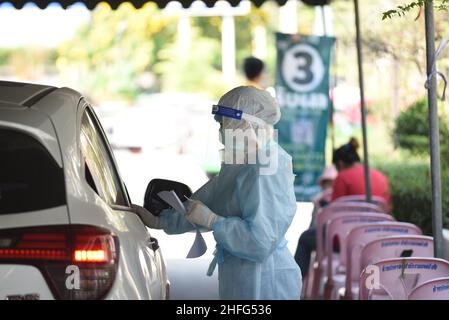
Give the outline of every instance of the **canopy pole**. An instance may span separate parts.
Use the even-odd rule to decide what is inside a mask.
[[[364,166],[365,181],[366,199],[370,203],[372,199],[371,192],[371,182],[370,176],[367,139],[366,116],[366,110],[365,97],[364,84],[363,65],[362,48],[360,26],[360,21],[359,4],[358,0],[354,0],[355,14],[356,37],[357,55],[358,63],[359,83],[360,93],[362,126],[363,142]]]
[[[321,15],[323,30],[323,35],[326,36],[327,36],[327,26],[326,17],[325,8],[324,6],[320,6]]]
[[[332,99],[330,105],[330,112],[329,119],[330,131],[331,139],[332,155],[335,150],[335,135],[334,114],[334,96],[332,96]],[[321,16],[323,28],[323,35],[328,37],[327,18],[325,10],[325,6],[320,6]],[[332,95],[334,92],[334,90],[336,86],[336,76],[334,76],[334,81],[332,84]],[[335,65],[336,63],[336,48],[334,47],[333,61]],[[335,69],[334,72],[336,72]]]
[[[435,35],[433,1],[427,1],[425,4],[425,19],[426,41],[427,76],[428,99],[430,134],[431,177],[432,189],[432,222],[434,242],[434,249],[435,257],[442,258],[442,208],[441,185],[440,160],[439,124],[438,116],[437,95],[436,89],[437,85],[436,79],[435,48]]]

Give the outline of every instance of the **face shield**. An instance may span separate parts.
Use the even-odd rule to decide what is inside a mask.
[[[248,157],[254,158],[259,150],[264,149],[273,138],[273,125],[279,121],[281,115],[279,106],[276,101],[267,91],[258,89],[251,86],[243,86],[232,89],[221,97],[217,104],[212,106],[212,113],[216,121],[220,122],[220,134],[221,140],[224,146],[225,158],[225,163],[248,163]]]
[[[265,121],[254,116],[245,113],[240,110],[225,106],[219,105],[212,105],[212,114],[214,114],[214,119],[220,124],[219,135],[220,142],[225,145],[225,149],[227,145],[226,141],[229,141],[229,136],[235,136],[237,140],[231,148],[230,147],[228,142],[228,149],[236,149],[240,149],[243,145],[243,140],[245,137],[249,138],[248,144],[252,141],[257,141],[257,134],[256,132],[257,128],[266,128],[267,124]],[[228,121],[232,119],[237,121],[232,122]],[[243,139],[238,139],[240,135],[242,136]],[[226,140],[226,135],[228,135],[228,139]]]
[[[256,124],[260,127],[266,127],[267,123],[263,120],[257,117],[250,114],[244,113],[243,111],[229,107],[220,105],[213,105],[212,110],[212,114],[214,114],[214,119],[222,124],[223,117],[226,117],[238,120],[246,120],[247,122]]]
[[[272,137],[272,126],[268,125],[265,121],[254,116],[245,113],[240,110],[220,105],[214,105],[212,108],[212,114],[214,114],[214,119],[220,124],[219,135],[220,142],[225,146],[220,155],[222,162],[229,164],[239,164],[256,163],[258,151],[264,148]],[[232,122],[232,126],[228,125]]]

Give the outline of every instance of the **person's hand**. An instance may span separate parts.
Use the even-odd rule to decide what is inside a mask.
[[[131,203],[131,207],[135,213],[137,213],[144,223],[147,226],[154,229],[160,229],[160,218],[156,216],[155,216],[150,212],[144,208],[140,206]]]
[[[218,220],[220,217],[213,212],[205,205],[201,201],[195,200],[188,200],[186,204],[187,213],[185,217],[190,222],[200,226],[208,228],[210,230],[212,230],[213,226]]]

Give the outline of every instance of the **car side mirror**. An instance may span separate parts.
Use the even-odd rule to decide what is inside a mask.
[[[160,212],[165,209],[169,208],[171,207],[156,194],[162,191],[169,191],[173,190],[182,201],[184,201],[186,197],[191,197],[192,193],[191,189],[186,185],[182,183],[174,181],[162,179],[154,179],[149,182],[146,190],[144,200],[144,208],[151,212],[154,216],[159,216]]]

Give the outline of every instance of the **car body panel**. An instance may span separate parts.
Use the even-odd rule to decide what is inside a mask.
[[[0,215],[0,230],[5,229],[38,226],[59,225],[68,224],[70,223],[68,215],[68,211],[66,206],[61,206],[37,211],[27,211],[29,212]]]
[[[49,151],[64,171],[67,205],[46,210],[16,214],[0,215],[0,229],[30,226],[64,224],[76,224],[91,225],[108,229],[119,238],[120,251],[118,271],[112,288],[105,299],[166,299],[166,286],[168,282],[165,267],[165,263],[160,250],[152,247],[153,240],[149,232],[137,214],[131,211],[129,197],[126,197],[126,208],[113,208],[97,195],[84,178],[84,167],[81,155],[79,139],[80,133],[80,119],[87,105],[80,93],[68,88],[51,89],[29,108],[14,103],[0,102],[0,126],[9,127],[26,132],[40,141]],[[4,287],[5,281],[0,286],[6,289],[5,294],[15,293],[14,288],[23,288],[16,281],[20,278],[20,274],[34,275],[37,291],[41,298],[52,298],[47,294],[48,286],[44,289],[36,268],[30,267],[0,264],[0,281],[8,278],[8,287]],[[111,156],[122,188],[125,188],[111,151]],[[21,103],[27,99],[23,97],[14,97],[14,102]]]
[[[10,297],[17,295],[21,296],[34,295],[36,299],[50,300],[54,299],[53,295],[50,290],[45,279],[39,269],[33,266],[21,265],[0,264],[0,283],[2,284],[0,287],[0,300],[11,299]]]
[[[49,152],[61,168],[62,164],[61,154],[58,141],[56,137],[54,128],[49,118],[45,114],[27,107],[19,106],[7,103],[0,102],[0,127],[13,129],[19,131],[27,133],[40,142]]]

